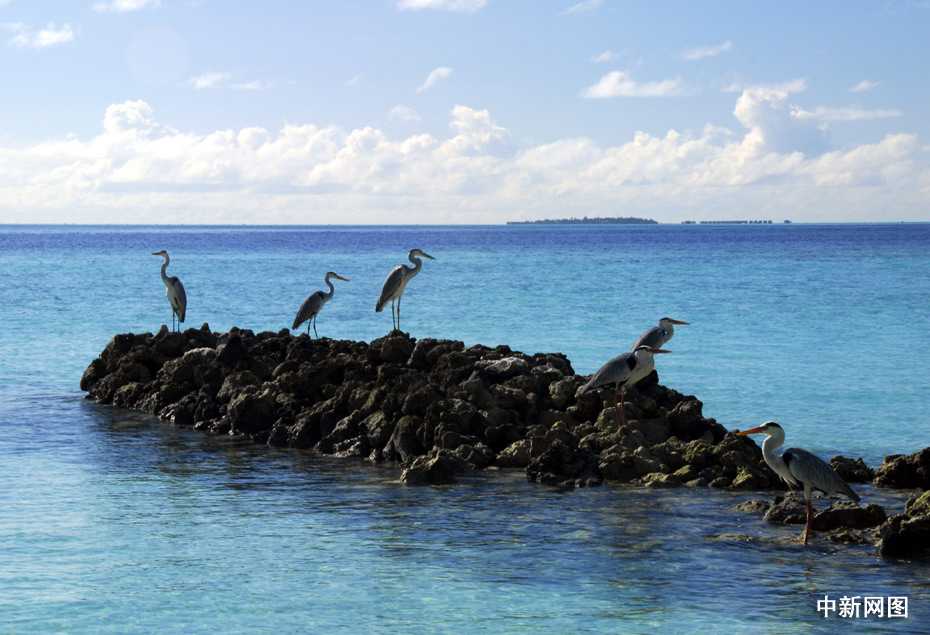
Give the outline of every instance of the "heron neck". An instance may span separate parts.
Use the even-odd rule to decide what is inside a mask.
[[[169,257],[167,254],[163,256],[164,260],[161,269],[161,277],[163,281],[167,283],[168,277],[166,271],[169,264]]]
[[[418,273],[421,269],[423,263],[421,259],[413,255],[409,255],[408,258],[414,265],[412,268],[407,268],[408,275],[414,275]]]
[[[783,458],[776,451],[783,443],[785,439],[774,436],[767,436],[762,445],[762,451],[765,462],[776,472],[782,475],[786,467]]]
[[[334,294],[334,286],[331,280],[330,276],[325,276],[325,284],[328,286],[329,290],[328,292],[323,294],[328,298],[331,298]]]

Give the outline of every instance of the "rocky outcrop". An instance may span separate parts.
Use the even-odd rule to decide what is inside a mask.
[[[919,488],[925,490],[930,489],[930,447],[910,455],[892,455],[886,456],[882,464],[877,470],[874,481],[877,486],[904,489],[912,489]]]
[[[687,486],[738,489],[781,489],[778,477],[763,463],[759,447],[750,439],[729,434],[719,423],[704,416],[700,400],[660,385],[655,375],[626,392],[626,424],[618,429],[611,397],[594,392],[576,397],[578,387],[584,383],[563,354],[523,354],[507,347],[467,346],[457,341],[412,338],[398,331],[368,343],[292,336],[289,331],[255,333],[242,328],[215,334],[206,326],[173,334],[163,327],[157,334],[117,334],[81,377],[81,387],[95,401],[155,414],[165,421],[214,434],[234,435],[267,445],[314,449],[330,455],[397,462],[403,470],[401,480],[411,484],[441,484],[453,481],[457,475],[491,466],[525,469],[529,480],[560,487],[594,486],[606,480],[657,487]]]
[[[904,513],[891,517],[881,528],[879,549],[882,556],[889,558],[909,558],[930,556],[930,490],[912,497],[907,503]]]

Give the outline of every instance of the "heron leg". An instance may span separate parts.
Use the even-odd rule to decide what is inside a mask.
[[[803,536],[803,543],[806,547],[808,543],[810,534],[812,530],[813,512],[812,504],[809,498],[805,496],[806,508],[806,521]]]
[[[395,300],[392,299],[391,303],[392,315],[392,332],[397,329],[396,328],[396,319]]]
[[[402,297],[402,296],[397,298],[397,329],[399,332],[400,328],[400,308]]]
[[[316,316],[314,316],[312,321],[314,334],[317,339],[319,339],[319,336],[316,327]]]
[[[618,385],[615,394],[615,416],[618,428],[624,426],[626,422],[625,417],[625,413],[623,403],[623,389],[622,385]]]
[[[307,333],[308,337],[310,336],[310,332],[311,326],[310,322],[308,320],[307,327]]]

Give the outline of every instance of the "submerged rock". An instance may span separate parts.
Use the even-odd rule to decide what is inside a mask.
[[[875,471],[866,465],[862,458],[854,459],[842,456],[835,456],[829,461],[834,470],[842,479],[848,483],[867,483],[872,481],[875,475]]]

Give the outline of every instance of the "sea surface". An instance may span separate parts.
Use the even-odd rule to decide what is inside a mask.
[[[930,563],[882,563],[868,547],[838,547],[823,538],[807,549],[784,542],[800,528],[769,527],[756,517],[731,511],[737,502],[767,494],[602,487],[565,493],[526,483],[521,472],[487,472],[445,488],[404,488],[394,467],[316,457],[313,453],[255,447],[161,424],[152,418],[89,403],[77,387],[82,371],[116,332],[155,331],[171,318],[153,251],[168,249],[189,297],[187,326],[276,330],[287,327],[300,304],[330,269],[348,277],[317,321],[321,336],[370,340],[390,330],[390,314],[372,311],[386,273],[416,246],[436,257],[406,289],[401,326],[413,335],[568,354],[577,372],[590,373],[664,315],[686,320],[657,362],[662,383],[703,400],[705,414],[733,429],[776,418],[786,429],[788,442],[827,457],[842,453],[877,465],[885,454],[911,452],[930,445],[930,224],[764,226],[188,227],[0,226],[0,632],[187,633],[275,632],[704,633],[930,632]],[[823,619],[815,603],[824,596],[907,595],[909,619]],[[899,511],[908,494],[857,486],[864,499]]]

